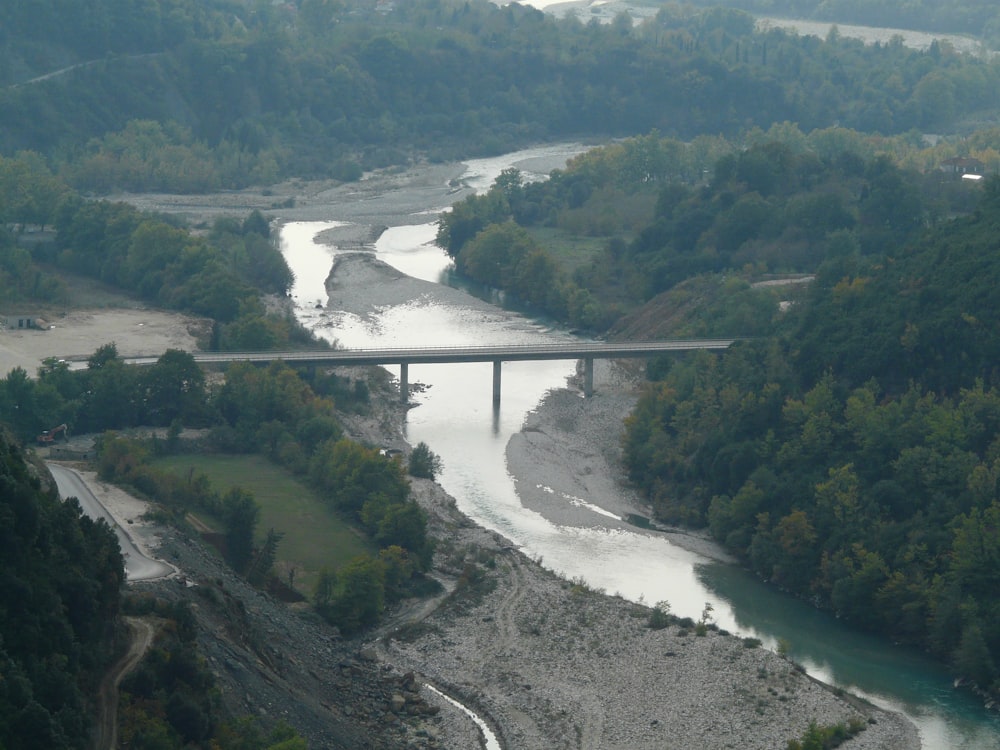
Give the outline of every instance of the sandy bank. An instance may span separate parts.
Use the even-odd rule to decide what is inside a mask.
[[[209,224],[219,217],[245,218],[254,209],[281,222],[310,221],[335,221],[362,227],[393,226],[426,222],[428,206],[443,209],[472,191],[460,181],[466,166],[460,163],[435,164],[421,163],[406,169],[387,169],[367,174],[359,182],[343,183],[330,180],[309,180],[293,179],[267,187],[215,193],[210,195],[181,195],[161,193],[137,194],[125,193],[109,196],[109,200],[121,200],[144,210],[176,215],[196,226]]]
[[[121,356],[162,353],[169,348],[192,351],[197,349],[197,338],[208,330],[206,321],[190,316],[150,309],[116,309],[49,311],[39,313],[51,327],[46,330],[0,328],[0,377],[15,367],[22,367],[32,376],[45,358],[52,357],[69,360],[84,360],[103,344],[114,343]]]

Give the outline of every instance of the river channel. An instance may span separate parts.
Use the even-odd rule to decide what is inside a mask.
[[[407,418],[406,435],[410,443],[426,442],[444,461],[439,481],[465,513],[481,525],[497,531],[558,573],[637,601],[668,601],[674,613],[697,618],[707,601],[720,628],[759,638],[772,649],[781,641],[790,647],[790,655],[815,677],[865,697],[880,706],[905,713],[917,726],[925,750],[1000,750],[1000,721],[969,694],[954,690],[946,671],[920,655],[852,631],[831,617],[778,592],[737,567],[708,559],[671,543],[665,535],[622,525],[607,497],[565,498],[587,514],[589,523],[562,524],[558,517],[529,508],[518,495],[505,459],[506,444],[550,390],[565,388],[576,367],[572,362],[504,363],[501,405],[495,410],[492,403],[492,364],[410,365],[409,382],[419,385]],[[296,276],[294,295],[300,320],[321,335],[349,348],[524,343],[566,339],[569,334],[471,298],[469,304],[438,301],[433,295],[401,301],[363,316],[328,308],[324,281],[340,248],[317,240],[317,235],[351,221],[351,210],[331,206],[329,221],[287,222],[280,233],[283,252]],[[382,233],[375,246],[376,257],[410,276],[437,284],[448,284],[450,262],[433,243],[436,216],[447,206],[429,205]],[[572,144],[524,151],[498,158],[468,162],[463,181],[476,190],[486,189],[504,167],[517,166],[528,179],[541,178],[583,148]]]

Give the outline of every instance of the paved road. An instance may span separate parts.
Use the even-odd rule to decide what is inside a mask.
[[[157,579],[175,573],[175,569],[165,562],[148,557],[138,548],[125,530],[121,527],[90,490],[78,473],[67,467],[58,464],[48,463],[49,468],[56,482],[61,498],[76,497],[85,513],[92,518],[97,519],[103,518],[116,532],[122,552],[125,557],[126,576],[129,581]]]
[[[343,365],[411,364],[575,359],[599,359],[646,358],[666,353],[701,349],[716,350],[726,349],[739,339],[702,339],[612,342],[554,342],[543,344],[521,345],[516,344],[454,347],[432,347],[279,351],[257,352],[191,352],[195,361],[201,364],[239,362],[265,363],[280,359],[288,363]],[[159,354],[124,357],[126,364],[151,365],[158,363]]]

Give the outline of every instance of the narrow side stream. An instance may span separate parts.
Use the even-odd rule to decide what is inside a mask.
[[[482,734],[486,750],[503,750],[501,744],[487,723],[473,711],[457,700],[431,685],[424,683],[424,687],[445,700],[460,710],[470,718],[477,726]]]

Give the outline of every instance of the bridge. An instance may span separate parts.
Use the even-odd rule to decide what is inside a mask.
[[[588,397],[593,394],[593,364],[595,359],[649,358],[673,352],[726,349],[739,339],[690,339],[679,340],[612,342],[559,342],[525,345],[512,344],[459,347],[434,347],[248,352],[192,352],[193,359],[200,364],[225,364],[233,362],[267,363],[277,360],[292,364],[347,366],[400,365],[400,394],[404,403],[408,401],[408,366],[412,364],[493,362],[493,402],[500,403],[501,366],[503,361],[559,360],[584,360],[584,395]],[[153,365],[159,357],[130,357],[125,362],[141,365]]]

